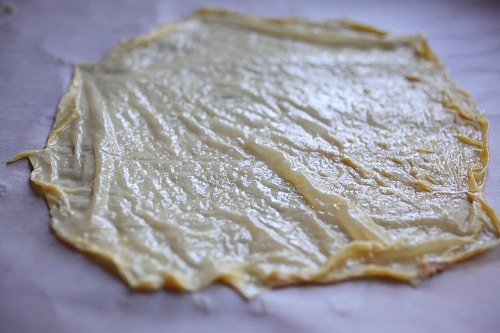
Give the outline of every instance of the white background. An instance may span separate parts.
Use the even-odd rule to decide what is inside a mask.
[[[43,148],[52,123],[57,104],[69,84],[72,63],[98,61],[117,41],[145,32],[163,22],[180,19],[201,6],[208,5],[268,16],[298,16],[316,19],[346,17],[390,30],[410,33],[423,32],[428,36],[431,46],[440,57],[455,79],[473,95],[486,111],[490,122],[490,146],[491,156],[486,196],[496,210],[500,210],[500,3],[493,1],[242,1],[34,1],[9,1],[15,8],[14,14],[0,13],[0,332],[266,332],[500,332],[500,248],[496,249],[423,282],[417,287],[371,279],[346,282],[335,285],[294,287],[271,291],[248,303],[228,287],[217,285],[193,294],[181,294],[164,291],[150,294],[130,292],[122,282],[87,258],[58,241],[49,229],[49,214],[44,200],[29,183],[30,168],[27,160],[7,165],[7,159],[23,150]]]

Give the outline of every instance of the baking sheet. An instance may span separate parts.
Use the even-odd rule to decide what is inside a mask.
[[[163,22],[179,19],[203,5],[233,9],[253,14],[273,16],[299,16],[317,19],[337,17],[346,17],[394,31],[413,33],[423,31],[455,80],[466,88],[486,111],[490,122],[490,164],[485,194],[495,210],[500,211],[500,31],[500,5],[494,1],[309,1],[116,1],[23,0],[0,3],[14,5],[14,14],[0,13],[0,332],[193,332],[197,331],[280,332],[360,332],[421,332],[425,330],[453,332],[498,332],[500,328],[500,247],[423,282],[417,287],[374,279],[353,281],[327,286],[302,286],[270,291],[249,303],[228,287],[217,285],[193,294],[167,292],[147,293],[132,292],[117,278],[84,256],[61,243],[49,230],[49,214],[44,200],[29,183],[30,168],[27,160],[8,165],[4,162],[14,154],[29,149],[43,148],[53,121],[56,106],[69,84],[72,63],[97,61],[118,41],[144,32]]]

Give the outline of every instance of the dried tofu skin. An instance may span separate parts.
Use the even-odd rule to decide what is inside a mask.
[[[422,36],[395,35],[350,21],[311,22],[302,20],[263,19],[224,11],[202,10],[179,22],[165,26],[114,47],[100,63],[76,65],[72,82],[58,109],[55,122],[45,150],[31,152],[32,180],[43,188],[52,215],[52,227],[59,238],[83,251],[111,263],[131,288],[146,290],[165,288],[189,291],[197,290],[215,282],[227,283],[249,298],[267,288],[306,283],[329,283],[350,278],[376,276],[414,282],[498,244],[499,220],[482,193],[487,163],[487,120],[477,103],[451,79]]]

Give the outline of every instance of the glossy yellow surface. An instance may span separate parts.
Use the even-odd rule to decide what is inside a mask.
[[[309,22],[301,20],[262,19],[223,11],[202,10],[186,19],[116,46],[100,63],[76,65],[71,86],[60,103],[46,149],[27,153],[33,165],[32,180],[43,188],[52,216],[52,227],[59,238],[112,264],[132,288],[150,290],[164,287],[183,290],[197,290],[218,280],[231,285],[247,297],[253,297],[265,288],[302,283],[327,283],[360,276],[383,276],[414,282],[498,243],[499,220],[482,195],[487,159],[487,119],[472,98],[452,81],[422,36],[397,35],[348,21]]]

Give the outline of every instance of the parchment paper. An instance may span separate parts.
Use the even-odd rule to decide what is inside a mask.
[[[29,183],[30,166],[26,160],[9,165],[5,163],[13,154],[29,149],[42,149],[53,122],[57,104],[69,83],[72,63],[97,61],[118,41],[144,32],[163,22],[179,19],[201,6],[208,5],[268,16],[301,16],[315,19],[345,17],[394,31],[413,33],[421,31],[427,35],[433,48],[458,82],[473,95],[487,112],[490,123],[490,147],[491,157],[486,189],[486,195],[493,207],[500,210],[500,2],[496,1],[296,1],[125,1],[1,0],[0,16],[0,332],[330,332],[500,332],[500,247],[423,282],[417,287],[380,280],[359,280],[328,286],[302,286],[270,291],[252,302],[247,302],[227,286],[217,285],[192,295],[169,292],[141,293],[129,291],[122,281],[83,255],[62,244],[50,231],[48,210],[44,200]],[[5,4],[12,4],[15,10],[12,14],[2,11]]]

